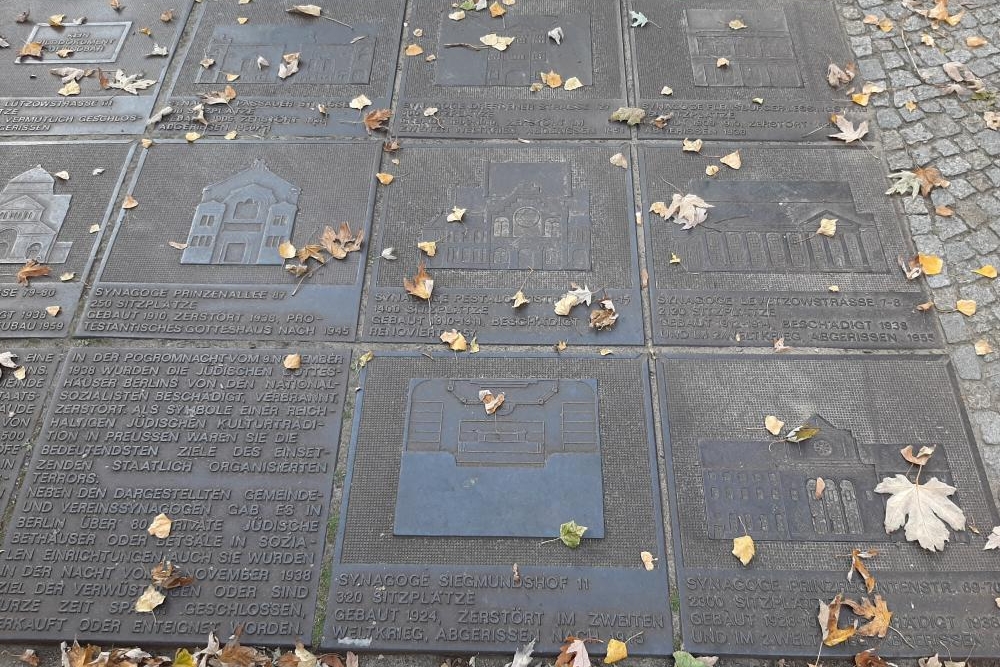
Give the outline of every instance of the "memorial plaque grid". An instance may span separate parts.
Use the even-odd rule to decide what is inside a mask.
[[[455,328],[485,343],[639,344],[643,340],[636,240],[630,221],[634,217],[630,172],[611,165],[608,158],[626,148],[619,144],[582,143],[571,147],[472,144],[463,142],[444,145],[411,145],[400,156],[402,177],[380,192],[373,248],[395,247],[401,260],[376,262],[372,270],[363,326],[364,339],[385,341],[436,342],[441,332]],[[573,284],[590,287],[597,295],[591,306],[577,305],[568,317],[555,315],[553,305]],[[403,288],[403,280],[415,274],[422,260],[435,281],[430,302],[410,297]],[[589,327],[589,312],[606,293],[621,315],[613,328],[601,332]],[[438,241],[433,259],[415,250],[418,241]],[[521,288],[533,301],[515,310],[510,299]],[[461,223],[445,220],[453,207],[467,208]]]
[[[23,366],[28,374],[23,381],[16,378],[13,369],[4,368],[0,380],[0,506],[5,512],[23,468],[24,459],[33,439],[44,401],[55,374],[60,355],[57,350],[49,348],[22,348],[5,344],[2,351],[16,354],[15,361]],[[14,524],[14,530],[24,526],[20,525]],[[30,521],[32,517],[24,519]]]
[[[868,153],[817,148],[706,144],[700,155],[682,153],[679,145],[640,146],[644,212],[656,201],[670,202],[675,192],[693,193],[712,205],[705,222],[690,230],[649,212],[644,226],[648,251],[654,343],[669,345],[735,345],[768,346],[782,336],[788,346],[891,349],[938,348],[943,342],[934,319],[915,307],[928,300],[919,281],[907,281],[897,262],[915,254],[902,229],[893,201],[883,195],[884,173]],[[704,156],[725,154],[739,148],[744,167],[738,171],[725,167],[716,177],[705,176],[704,168],[715,160]],[[823,218],[838,220],[833,238],[816,233]]]
[[[0,558],[4,580],[16,581],[0,593],[0,604],[11,613],[0,616],[0,639],[16,641],[106,641],[129,644],[202,642],[211,630],[225,638],[241,625],[246,643],[285,644],[293,637],[309,637],[312,627],[341,423],[350,353],[347,349],[302,350],[302,369],[290,372],[282,367],[283,352],[271,350],[184,348],[72,348],[67,359],[21,488]],[[151,614],[136,613],[134,603],[150,583],[150,569],[167,560],[196,581],[190,585],[164,591],[168,599]],[[147,533],[147,526],[161,511],[174,521],[169,537],[161,540]]]
[[[415,0],[410,3],[408,27],[423,29],[423,38],[405,37],[404,44],[417,43],[425,54],[403,58],[403,75],[393,130],[402,136],[425,136],[459,138],[509,138],[576,139],[628,138],[629,132],[625,124],[608,122],[612,112],[627,102],[620,17],[617,3],[603,0],[542,0],[509,7],[502,18],[492,18],[488,11],[468,11],[461,21],[448,18],[455,10],[452,0]],[[576,76],[583,85],[575,90],[548,87],[532,92],[530,85],[541,82],[540,73],[557,72],[564,81]],[[504,51],[483,47],[480,38],[491,33],[515,39]],[[564,36],[558,44],[547,32],[560,27]],[[428,106],[440,110],[430,117],[423,113]],[[437,56],[428,62],[426,54]]]
[[[324,144],[202,141],[195,145],[168,140],[142,154],[131,190],[140,206],[121,213],[112,243],[106,254],[77,333],[82,336],[108,336],[223,339],[234,337],[279,340],[353,340],[364,269],[379,147],[372,142],[335,142]],[[353,230],[365,230],[365,245],[342,260],[330,260],[304,280],[287,273],[276,248],[288,238],[298,247],[318,241],[325,225],[337,226],[347,220]],[[183,249],[172,248],[168,243],[187,244]]]
[[[628,649],[634,655],[665,655],[673,651],[666,569],[661,559],[652,573],[642,567],[640,551],[663,554],[662,515],[648,392],[648,367],[643,359],[545,355],[510,357],[483,354],[458,359],[445,355],[428,358],[412,353],[380,354],[366,366],[353,432],[333,565],[332,584],[322,646],[334,650],[365,642],[373,650],[466,652],[473,651],[507,652],[537,637],[540,652],[556,652],[566,635],[627,638],[641,632]],[[489,488],[488,473],[509,481],[511,495],[518,494],[522,478],[511,458],[529,451],[531,419],[572,414],[587,422],[583,385],[596,386],[602,481],[598,484],[546,486],[554,505],[597,495],[604,503],[603,539],[585,534],[581,548],[571,550],[556,540],[542,543],[529,526],[503,507],[478,520],[477,532],[495,537],[402,536],[393,530],[397,515],[404,454],[482,452],[463,419],[479,419],[509,436],[494,440],[489,450],[497,457],[487,465],[457,466],[464,483],[450,488],[456,502],[442,505],[431,523],[457,518],[463,511],[459,498],[476,496],[480,479]],[[479,385],[503,392],[513,406],[497,411],[494,424],[471,392]],[[453,388],[438,403],[419,412],[412,409],[424,383],[444,383]],[[562,427],[562,448],[587,449],[567,426]],[[558,538],[559,524],[573,516],[552,517],[546,538]],[[548,436],[542,451],[550,464],[557,455],[546,448],[560,441]],[[442,418],[423,419],[433,407]],[[524,429],[503,428],[519,419]],[[554,472],[535,468],[531,475]],[[520,584],[513,582],[516,562]],[[443,424],[436,435],[431,423]]]
[[[194,33],[183,62],[174,76],[169,102],[176,112],[157,125],[157,131],[178,135],[190,131],[221,135],[234,131],[247,136],[366,136],[361,119],[365,112],[390,107],[405,0],[381,0],[362,4],[351,0],[337,0],[323,4],[323,16],[331,20],[290,13],[282,3],[264,2],[241,4],[222,2],[200,4],[193,18]],[[207,126],[195,121],[191,110],[203,94],[233,86],[238,96],[227,105],[206,106]],[[284,54],[299,53],[299,70],[283,79],[278,76]],[[359,112],[348,105],[357,96],[366,95],[372,104]],[[206,57],[215,63],[205,68],[201,63]],[[237,18],[249,19],[240,25]]]
[[[997,513],[950,366],[944,357],[860,356],[783,357],[670,355],[659,364],[660,391],[681,601],[682,634],[685,648],[693,653],[772,656],[777,646],[786,657],[814,657],[821,639],[816,619],[817,598],[829,602],[839,592],[852,599],[882,595],[892,613],[892,631],[883,639],[856,637],[835,648],[822,647],[825,655],[847,656],[875,646],[883,656],[927,656],[946,646],[965,657],[993,657],[1000,649],[1000,635],[991,620],[1000,585],[993,556],[983,550],[984,536],[954,530],[943,552],[932,553],[904,540],[900,530],[887,537],[882,526],[886,496],[872,492],[877,481],[895,474],[917,475],[898,453],[905,445],[937,447],[920,481],[936,477],[959,489],[952,499],[964,510],[970,528],[996,525]],[[818,436],[796,445],[769,436],[762,425],[768,413],[787,421],[786,431],[806,422],[820,427]],[[878,550],[866,563],[878,583],[869,595],[859,577],[847,581],[851,548]],[[756,557],[744,568],[731,554],[732,538],[747,533],[756,540]],[[827,486],[820,499],[815,498],[815,479],[822,476]],[[852,613],[841,613],[841,627],[852,623]]]
[[[4,143],[4,158],[0,164],[0,338],[54,338],[67,336],[100,241],[107,228],[134,146],[123,141],[77,141],[70,143]],[[29,258],[50,266],[51,275],[30,279],[28,285],[19,285],[15,276]],[[56,317],[47,313],[46,308],[54,306],[61,308]],[[52,175],[67,171],[68,181]],[[63,274],[72,274],[71,279],[61,280]],[[89,231],[95,225],[99,228],[96,232]]]
[[[819,5],[801,0],[757,1],[735,5],[725,0],[700,0],[694,3],[671,0],[629,0],[624,9],[641,12],[663,29],[651,25],[631,30],[632,60],[636,105],[645,108],[650,118],[663,114],[673,114],[662,130],[644,123],[639,137],[675,139],[689,138],[831,143],[827,135],[836,131],[828,121],[832,113],[848,114],[854,120],[866,118],[842,90],[831,89],[826,79],[830,62],[844,66],[852,59],[832,5]],[[747,27],[735,30],[727,25],[738,18]],[[730,64],[721,68],[717,64],[718,58],[726,58]],[[660,93],[665,85],[674,90],[668,97]]]
[[[118,12],[105,0],[79,0],[61,9],[44,0],[27,0],[12,8],[4,25],[3,37],[11,44],[0,64],[0,135],[17,136],[108,134],[137,134],[143,132],[168,66],[175,52],[192,0],[180,0],[174,4],[174,17],[169,23],[159,20],[164,8],[157,3],[141,2],[122,3]],[[100,85],[97,68],[114,83],[116,71],[155,83],[132,94],[121,89]],[[80,94],[57,94],[65,83],[49,72],[54,68],[78,68],[93,73],[79,79]],[[42,58],[17,57],[20,46],[33,42],[43,44]],[[68,12],[62,28],[50,26],[46,19],[57,10]],[[17,24],[13,18],[23,11],[30,15],[27,21]],[[150,55],[157,46],[167,49],[167,56]],[[150,28],[150,35],[140,34],[140,28]]]

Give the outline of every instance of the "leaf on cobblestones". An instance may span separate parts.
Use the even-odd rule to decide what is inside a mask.
[[[935,255],[928,255],[920,253],[915,258],[925,275],[931,276],[940,274],[943,268],[943,260],[939,257]]]
[[[838,88],[851,82],[854,78],[856,74],[856,65],[853,63],[847,63],[843,69],[833,62],[828,65],[827,79],[830,86],[834,88]]]
[[[973,272],[981,276],[991,279],[997,278],[998,274],[997,268],[992,265],[988,264],[974,270]]]
[[[946,188],[950,186],[950,182],[943,178],[939,170],[934,167],[924,167],[915,169],[913,173],[917,176],[921,183],[920,191],[922,196],[927,196],[936,187]]]
[[[987,111],[982,115],[988,129],[996,130],[1000,129],[1000,112],[991,111]]]
[[[975,300],[966,300],[957,300],[955,309],[959,312],[968,317],[975,315],[977,308],[977,304]]]
[[[970,36],[966,38],[966,45],[971,48],[977,48],[988,44],[988,40],[986,38],[976,35],[978,36]]]
[[[905,170],[889,174],[888,177],[896,180],[892,185],[885,193],[887,195],[897,194],[904,195],[909,194],[912,199],[916,199],[920,192],[922,185],[920,178],[912,171]]]
[[[974,347],[975,353],[979,356],[985,356],[992,353],[993,349],[989,341],[985,339],[979,339],[974,343]]]

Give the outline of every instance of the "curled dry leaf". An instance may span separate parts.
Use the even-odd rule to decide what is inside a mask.
[[[60,274],[59,278],[61,282],[68,282],[74,280],[76,276],[76,272],[65,272]]]
[[[584,86],[582,82],[579,78],[574,76],[567,79],[564,84],[563,87],[564,90],[570,91],[578,89]]]
[[[283,80],[293,75],[299,71],[299,61],[300,55],[299,51],[294,53],[284,54],[282,60],[279,64],[279,69],[278,74],[279,78]]]
[[[63,86],[57,91],[58,94],[65,97],[79,95],[81,91],[81,87],[77,81],[71,80]]]
[[[45,308],[46,312],[51,316],[54,317],[58,316],[61,311],[61,307],[57,305],[53,306],[49,306]]]
[[[465,214],[468,210],[465,208],[460,208],[456,206],[452,210],[446,217],[446,222],[462,222]]]
[[[775,339],[773,343],[773,350],[778,353],[790,351],[794,348],[785,344],[784,337],[780,337]]]
[[[830,63],[828,67],[827,79],[830,86],[834,88],[838,88],[851,82],[854,78],[856,74],[856,66],[852,63],[848,63],[843,69],[834,63]]]
[[[590,311],[590,319],[589,326],[598,330],[607,329],[613,327],[619,315],[611,299],[605,299],[599,302],[601,308]]]
[[[377,131],[386,131],[388,122],[391,117],[391,111],[388,109],[379,109],[368,112],[363,118],[363,122],[368,132]]]
[[[513,301],[512,306],[515,309],[527,304],[530,303],[530,299],[524,294],[522,290],[518,290],[509,300]]]
[[[419,55],[425,52],[420,45],[416,44],[410,44],[405,48],[404,53],[405,55],[410,57]]]
[[[495,413],[500,408],[504,402],[505,396],[503,392],[494,395],[491,390],[479,390],[478,397],[485,407],[486,414],[491,415]]]
[[[628,657],[627,645],[623,641],[616,639],[609,639],[607,645],[607,649],[603,664],[613,664],[622,660]]]
[[[147,533],[161,539],[169,537],[173,521],[165,514],[161,513],[155,517],[147,528]]]
[[[563,84],[563,79],[559,74],[552,70],[548,72],[541,72],[540,76],[542,83],[553,89],[558,88]]]
[[[391,261],[398,259],[394,252],[395,249],[392,247],[386,247],[381,251],[380,256],[383,259]]]
[[[417,247],[426,254],[430,257],[434,257],[436,253],[436,241],[424,241],[417,243]]]
[[[716,67],[721,69],[722,68],[726,68],[730,65],[730,61],[727,58],[721,57],[716,60]]]
[[[485,45],[493,48],[499,51],[505,51],[515,39],[515,37],[510,37],[500,36],[495,33],[491,33],[480,37],[480,42]]]
[[[813,438],[820,432],[820,428],[807,424],[803,424],[789,432],[785,438],[785,442],[798,443]]]
[[[815,234],[833,237],[836,232],[838,219],[824,218],[821,220],[818,228]]]
[[[294,353],[284,356],[282,363],[283,367],[287,370],[297,370],[301,368],[302,359],[300,353]]]
[[[720,169],[717,165],[709,165],[705,167],[705,172],[707,176],[714,176],[719,173]]]
[[[743,21],[743,20],[738,18],[732,20],[728,22],[728,27],[733,30],[737,30],[744,29],[748,27]]]
[[[29,259],[18,271],[16,275],[17,283],[24,286],[28,286],[31,278],[50,276],[51,272],[51,268],[47,265],[40,263],[34,259]]]
[[[559,538],[568,548],[576,548],[580,546],[581,540],[588,527],[577,524],[574,519],[570,521],[560,524],[560,533]]]
[[[296,247],[288,240],[283,240],[278,247],[278,254],[283,259],[291,259],[295,257],[297,253]]]
[[[851,555],[852,561],[851,568],[848,575],[848,581],[850,581],[854,572],[857,572],[862,578],[865,583],[867,592],[871,593],[874,589],[876,585],[876,581],[865,564],[863,559],[872,558],[877,555],[878,551],[863,551],[854,547]]]
[[[623,122],[630,126],[638,125],[646,117],[646,110],[636,107],[620,107],[610,115],[610,120],[618,122]]]
[[[707,217],[708,209],[715,206],[706,203],[702,198],[691,193],[683,195],[675,193],[669,206],[662,201],[653,203],[650,208],[651,212],[655,213],[665,220],[675,215],[675,222],[682,225],[682,229],[691,229],[704,222]]]
[[[312,4],[301,4],[299,5],[294,5],[286,11],[288,12],[312,17],[318,17],[322,15],[322,7]]]
[[[440,340],[444,343],[448,344],[450,348],[455,351],[465,351],[468,347],[466,339],[463,334],[454,329],[450,331],[446,331],[440,334]]]
[[[376,174],[376,178],[380,184],[385,185],[392,183],[395,177],[391,173],[380,172]]]
[[[227,85],[223,91],[212,91],[201,95],[201,99],[203,103],[208,105],[227,104],[237,97],[237,92],[231,85]]]
[[[837,594],[830,604],[819,601],[820,606],[818,619],[822,632],[823,644],[831,648],[848,640],[855,634],[857,627],[857,622],[852,626],[841,628],[839,624],[839,616],[843,602],[843,594]]]
[[[908,445],[900,450],[900,454],[905,460],[914,465],[923,466],[927,463],[935,451],[935,447],[922,446],[918,452],[914,454],[912,445]]]
[[[429,300],[432,294],[434,282],[431,276],[426,271],[424,263],[420,262],[418,266],[418,272],[411,278],[404,278],[403,284],[406,291],[411,295],[424,300]]]
[[[623,169],[628,169],[628,161],[622,153],[617,153],[610,158],[610,163],[615,166],[619,167]]]
[[[755,556],[755,544],[751,536],[745,535],[733,539],[733,544],[732,555],[738,558],[743,565],[747,566]]]
[[[699,139],[689,140],[685,138],[682,143],[682,151],[687,152],[691,152],[700,153],[703,147],[703,140]]]

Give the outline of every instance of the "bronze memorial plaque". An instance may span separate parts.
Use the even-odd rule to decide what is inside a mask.
[[[49,0],[26,0],[4,6],[3,24],[0,28],[4,48],[0,62],[0,135],[28,137],[47,135],[136,134],[143,132],[183,29],[191,0],[173,2],[169,22],[161,19],[168,7],[164,3],[122,1],[117,8],[107,0],[78,0],[60,5]]]
[[[95,336],[279,340],[354,340],[375,181],[372,176],[380,148],[373,142],[319,144],[199,141],[195,146],[175,141],[159,143],[141,155],[137,173],[129,191],[137,205],[121,212],[115,233],[89,297],[78,335]],[[336,231],[345,223],[356,241],[361,234],[361,244],[335,258],[320,246],[327,226]],[[300,250],[310,246],[325,262],[300,255],[286,260],[281,255],[283,244],[289,241]]]
[[[995,553],[982,549],[998,517],[972,431],[961,406],[956,381],[946,357],[875,356],[673,355],[660,361],[659,373],[668,480],[671,492],[684,648],[696,654],[815,658],[823,640],[817,618],[819,604],[845,600],[836,625],[857,630],[840,645],[821,647],[823,656],[845,657],[873,647],[888,657],[921,657],[947,651],[957,659],[1000,655],[1000,629],[995,621],[1000,582]],[[744,566],[733,554],[735,537],[755,540],[756,555]],[[887,515],[891,505],[910,508],[906,521],[887,533]],[[934,452],[922,467],[903,458],[906,446],[914,456],[926,447]],[[767,414],[785,422],[776,436],[764,429]],[[852,553],[870,575],[870,583],[852,567]]]
[[[50,338],[67,336],[100,242],[108,226],[133,148],[131,144],[121,141],[77,141],[70,143],[5,143],[0,164],[0,338]],[[23,268],[28,275],[19,277]]]
[[[629,639],[630,654],[665,655],[672,651],[672,633],[655,446],[650,422],[647,363],[642,358],[575,356],[440,355],[430,358],[412,353],[379,354],[366,366],[353,435],[333,563],[332,582],[322,646],[330,650],[370,649],[421,652],[508,652],[534,639],[540,652],[554,652],[568,635],[598,639]],[[587,527],[576,549],[560,542],[560,525],[572,521]],[[642,552],[648,552],[653,570],[644,568]]]
[[[247,643],[284,644],[296,637],[308,638],[312,629],[350,354],[344,349],[301,349],[301,368],[292,372],[283,368],[284,351],[245,349],[90,347],[70,350],[25,474],[0,559],[4,580],[18,583],[0,592],[0,606],[11,612],[0,616],[1,639],[32,642],[77,638],[119,644],[201,642],[211,630],[226,638],[240,625]],[[150,587],[167,598],[148,613],[137,611],[136,602]],[[173,522],[163,538],[146,530],[160,513]]]

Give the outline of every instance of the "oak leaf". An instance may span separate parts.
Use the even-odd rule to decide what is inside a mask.
[[[934,477],[924,484],[914,484],[903,475],[898,474],[885,478],[873,489],[877,493],[891,494],[887,502],[884,524],[887,533],[891,533],[904,526],[906,540],[918,542],[924,549],[932,551],[942,550],[950,537],[948,526],[955,530],[964,530],[966,519],[963,511],[948,498],[957,490]]]
[[[434,282],[431,276],[426,272],[424,263],[420,262],[418,266],[418,271],[412,278],[404,278],[403,284],[406,291],[413,296],[425,300],[429,300],[432,294]]]

